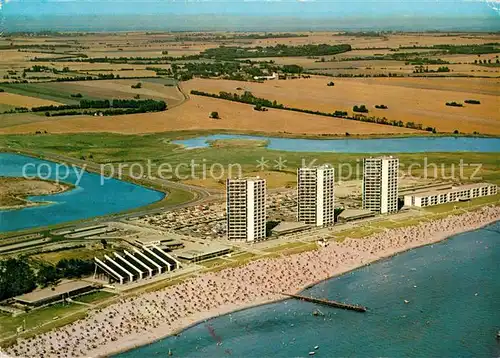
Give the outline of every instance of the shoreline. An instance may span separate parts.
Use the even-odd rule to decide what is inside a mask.
[[[19,180],[23,180],[26,182],[37,182],[51,184],[53,188],[49,189],[44,189],[42,193],[30,193],[11,195],[7,195],[13,198],[23,202],[23,204],[5,205],[0,205],[0,211],[6,211],[17,210],[54,204],[56,202],[46,201],[33,201],[29,198],[36,196],[49,196],[61,194],[73,190],[77,188],[77,186],[71,183],[67,182],[57,181],[46,179],[27,179],[20,177],[0,176],[0,180],[5,179],[11,179],[12,181]],[[34,189],[37,190],[42,190],[40,189]]]
[[[500,220],[500,206],[488,206],[475,211],[447,217],[407,228],[389,229],[362,239],[347,239],[341,243],[331,241],[327,247],[294,255],[259,259],[242,266],[203,274],[162,290],[142,294],[136,297],[122,299],[117,303],[91,313],[84,319],[58,329],[27,340],[21,339],[15,346],[7,348],[7,353],[28,356],[45,351],[44,356],[58,356],[57,352],[65,356],[104,357],[128,351],[180,333],[188,328],[219,316],[283,300],[288,298],[271,292],[279,291],[293,293],[302,291],[323,281],[342,275],[351,271],[394,256],[412,249],[433,244],[465,232],[476,230]],[[60,343],[61,332],[68,335],[68,342]],[[101,334],[97,337],[92,337],[92,332]]]

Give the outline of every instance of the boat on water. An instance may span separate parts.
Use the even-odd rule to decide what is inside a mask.
[[[324,316],[324,314],[318,309],[317,309],[313,311],[312,315],[315,316]]]

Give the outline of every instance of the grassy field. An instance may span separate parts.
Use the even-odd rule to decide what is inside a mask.
[[[339,169],[337,174],[346,177],[349,171],[347,164],[351,165],[353,177],[357,170],[361,173],[362,158],[371,154],[286,152],[259,147],[255,148],[203,148],[184,150],[169,142],[174,139],[199,133],[193,132],[180,133],[161,133],[149,135],[85,134],[59,135],[54,134],[25,136],[21,135],[0,135],[0,146],[16,150],[27,150],[65,155],[76,158],[93,156],[93,161],[97,163],[145,163],[149,158],[153,164],[169,163],[173,168],[179,167],[178,173],[185,175],[191,173],[191,167],[178,166],[183,163],[188,165],[192,162],[199,164],[193,172],[198,179],[202,178],[202,162],[208,168],[215,163],[220,163],[227,170],[230,164],[239,164],[244,173],[258,174],[257,161],[263,157],[272,164],[281,157],[286,163],[286,168],[279,173],[294,174],[303,161],[309,163],[316,158],[316,164],[328,163]],[[456,177],[459,173],[458,165],[462,159],[465,164],[478,163],[483,165],[476,175],[477,180],[500,183],[499,159],[497,153],[484,153],[458,152],[456,153],[435,153],[399,154],[401,169],[407,178],[410,175],[424,177],[425,157],[429,167],[427,174],[428,178],[449,176],[454,168]],[[474,166],[464,168],[463,182],[467,182],[475,170]],[[420,165],[420,169],[406,170],[411,164]],[[435,173],[430,164],[436,163],[438,169]],[[345,165],[340,168],[340,163]],[[222,173],[217,171],[217,176]]]
[[[141,99],[160,99],[165,100],[167,104],[174,105],[183,100],[183,96],[175,86],[165,86],[164,83],[145,80],[129,79],[122,79],[118,80],[79,81],[69,82],[59,82],[7,84],[1,86],[7,93],[0,93],[0,103],[13,104],[30,107],[35,106],[58,104],[50,101],[56,101],[68,104],[76,104],[80,100],[70,95],[82,94],[82,99],[131,99],[138,94]],[[141,82],[141,88],[134,89],[131,86]]]
[[[166,86],[162,83],[151,82],[146,79],[142,80],[138,79],[121,79],[119,80],[110,80],[88,81],[72,82],[52,83],[46,85],[53,87],[56,91],[60,91],[68,93],[81,93],[86,98],[90,97],[94,98],[121,99],[131,99],[138,94],[141,99],[159,99],[164,100],[169,104],[173,105],[182,100],[182,94],[178,91],[176,87]],[[138,83],[141,83],[141,88],[131,88]]]
[[[304,252],[315,250],[319,247],[317,245],[315,242],[309,243],[298,243],[292,247],[287,247],[284,245],[281,246],[285,246],[282,250],[278,250],[273,252],[269,255],[266,257],[275,257],[285,255],[291,255],[298,254]]]
[[[498,37],[496,34],[478,34],[470,35],[462,33],[450,34],[446,34],[449,36],[439,36],[443,34],[421,33],[409,33],[385,34],[378,36],[356,36],[348,33],[344,35],[337,33],[317,31],[319,32],[308,33],[308,37],[302,37],[279,39],[272,38],[268,39],[257,40],[253,43],[262,46],[267,46],[279,44],[296,45],[304,44],[308,43],[319,44],[323,43],[334,44],[350,43],[355,49],[376,48],[388,48],[386,47],[396,48],[401,45],[402,46],[410,47],[415,45],[420,46],[430,46],[438,44],[478,44],[495,41]]]
[[[357,239],[370,236],[371,235],[379,232],[383,230],[382,229],[366,227],[361,227],[357,228],[343,231],[337,234],[334,234],[335,241],[341,242],[345,240],[347,238],[352,238]]]
[[[15,106],[10,105],[8,104],[0,103],[0,113],[8,111],[15,109]]]
[[[26,124],[36,127],[37,123],[43,126],[43,122],[45,122],[48,117],[42,116],[32,113],[20,113],[18,114],[0,114],[0,128],[4,128]],[[65,117],[59,117],[60,120]],[[55,119],[54,116],[50,118]],[[36,130],[32,132],[35,133]]]
[[[440,132],[453,132],[456,128],[461,132],[470,133],[476,132],[500,135],[500,121],[498,115],[498,98],[500,91],[497,79],[486,79],[414,78],[410,79],[388,78],[351,79],[329,79],[325,77],[315,77],[310,79],[302,79],[282,81],[267,81],[263,83],[242,83],[235,81],[229,81],[198,79],[192,80],[183,85],[188,90],[193,89],[217,94],[221,91],[243,94],[243,91],[250,91],[254,96],[276,101],[290,107],[329,112],[340,110],[351,113],[354,105],[365,104],[369,110],[367,114],[405,122],[411,121],[436,128]],[[445,106],[446,102],[454,101],[463,103],[467,99],[476,99],[481,101],[481,105],[466,105],[461,108]],[[385,104],[389,109],[375,109],[374,105]],[[331,87],[325,86],[330,80],[334,80],[335,86]],[[295,131],[300,132],[309,124],[305,123]],[[346,125],[345,131],[351,132],[350,127]]]
[[[251,177],[258,176],[261,178],[266,179],[266,184],[268,189],[283,188],[291,188],[296,186],[296,172],[264,171],[256,171],[250,172],[246,171],[243,175]],[[213,189],[224,190],[225,188],[225,180],[228,176],[228,173],[224,173],[226,174],[220,179],[213,178],[199,179],[191,179],[182,181],[187,184]]]
[[[66,104],[77,104],[79,101],[76,99],[71,97],[71,93],[61,90],[56,87],[57,83],[38,83],[34,84],[30,83],[20,83],[18,84],[2,84],[2,87],[6,92],[9,95],[15,94],[21,97],[36,98],[39,100],[46,100],[50,102]]]
[[[60,303],[49,307],[39,309],[13,317],[10,315],[0,314],[0,338],[4,338],[8,336],[16,333],[17,327],[23,326],[23,322],[25,321],[26,327],[27,330],[36,328],[42,324],[44,324],[53,320],[57,317],[62,317],[76,312],[82,309],[82,306],[77,304],[64,304]]]
[[[280,244],[282,245],[272,247],[264,250],[266,252],[272,253],[277,252],[284,250],[288,250],[303,246],[305,244],[302,242],[289,242],[291,243]]]
[[[5,108],[0,107],[1,112],[18,107],[24,107],[29,108],[38,106],[53,105],[57,105],[61,103],[56,100],[51,100],[43,99],[43,97],[38,98],[39,96],[37,92],[28,90],[24,91],[21,89],[17,92],[17,88],[24,88],[20,85],[7,85],[9,86],[13,86],[14,90],[10,93],[6,92],[0,92],[0,106],[10,106],[11,108]],[[6,84],[1,86],[7,91],[10,91],[11,87],[7,88]],[[58,96],[54,96],[55,99]]]
[[[264,140],[250,140],[246,139],[242,140],[238,139],[221,139],[219,140],[214,140],[209,142],[210,146],[214,148],[224,148],[228,147],[237,148],[247,148],[264,147],[268,145],[268,141]]]
[[[74,298],[75,301],[86,303],[95,303],[103,301],[115,296],[117,296],[114,294],[109,292],[103,291],[98,291],[87,294]]]
[[[425,216],[421,217],[404,221],[400,221],[386,220],[374,222],[369,224],[370,227],[369,231],[372,230],[378,233],[378,229],[390,229],[409,226],[412,225],[416,225],[420,223],[428,220]],[[358,238],[360,233],[362,233],[362,231],[356,232]],[[340,235],[344,238],[347,236],[343,233]],[[356,237],[356,236],[351,236],[352,237]]]
[[[231,260],[235,260],[240,262],[244,262],[252,259],[256,257],[258,255],[248,252],[242,252],[244,253],[239,253],[231,256]]]
[[[96,245],[92,247],[88,246],[83,248],[72,249],[38,254],[30,256],[32,259],[49,263],[53,265],[57,264],[60,260],[65,259],[74,259],[91,260],[95,257],[102,257],[106,254],[111,254],[118,249],[115,248],[103,249],[100,245]]]
[[[233,255],[229,258],[217,258],[203,261],[198,264],[202,266],[207,270],[212,272],[221,270],[225,268],[233,267],[246,264],[252,260],[258,258],[258,255],[248,252],[238,253]]]
[[[214,258],[216,259],[212,259],[204,261],[199,263],[199,265],[204,267],[207,269],[211,269],[222,266],[225,266],[231,263],[231,261],[229,261],[223,258]]]

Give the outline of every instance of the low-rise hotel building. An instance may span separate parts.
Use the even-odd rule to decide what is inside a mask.
[[[432,206],[446,203],[472,199],[497,194],[497,188],[496,184],[482,183],[470,184],[451,188],[451,189],[424,191],[417,192],[410,194],[404,196],[404,202],[405,206],[424,207]]]

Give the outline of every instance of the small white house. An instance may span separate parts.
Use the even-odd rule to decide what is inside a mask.
[[[278,79],[278,74],[275,72],[273,72],[272,76],[254,76],[254,79],[257,80],[273,80]]]

